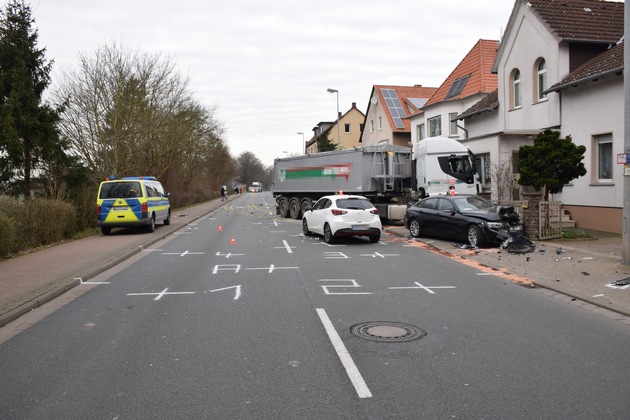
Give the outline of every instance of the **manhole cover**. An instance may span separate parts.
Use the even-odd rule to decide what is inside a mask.
[[[396,322],[382,322],[376,321],[357,324],[352,326],[350,330],[352,334],[358,337],[380,342],[403,342],[415,340],[424,337],[427,333],[423,330],[417,327],[407,324]]]

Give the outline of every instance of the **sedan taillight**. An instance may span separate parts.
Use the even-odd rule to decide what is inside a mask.
[[[331,211],[333,215],[338,216],[348,213],[346,212],[348,211],[336,209],[332,209]]]
[[[379,213],[379,210],[375,208],[371,210],[370,209],[370,213],[376,215],[380,214]]]

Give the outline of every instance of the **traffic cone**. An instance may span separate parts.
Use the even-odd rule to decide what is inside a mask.
[[[218,227],[218,231],[221,232],[222,232],[222,227],[220,224]]]
[[[236,243],[235,238],[233,235],[230,242],[231,245],[235,245]]]

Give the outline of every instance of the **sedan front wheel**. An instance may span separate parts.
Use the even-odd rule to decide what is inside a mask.
[[[303,234],[306,236],[311,236],[311,232],[308,227],[308,223],[305,217],[303,220]]]
[[[484,241],[481,230],[478,226],[472,225],[467,228],[467,240],[468,244],[474,247],[481,247]]]

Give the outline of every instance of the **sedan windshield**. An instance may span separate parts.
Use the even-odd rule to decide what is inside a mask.
[[[482,198],[475,196],[461,196],[453,199],[457,206],[460,211],[470,211],[488,209],[495,207],[492,203]]]
[[[341,199],[337,200],[336,204],[339,209],[351,209],[362,210],[371,209],[374,207],[371,202],[365,199],[356,199],[351,198],[347,199]]]

